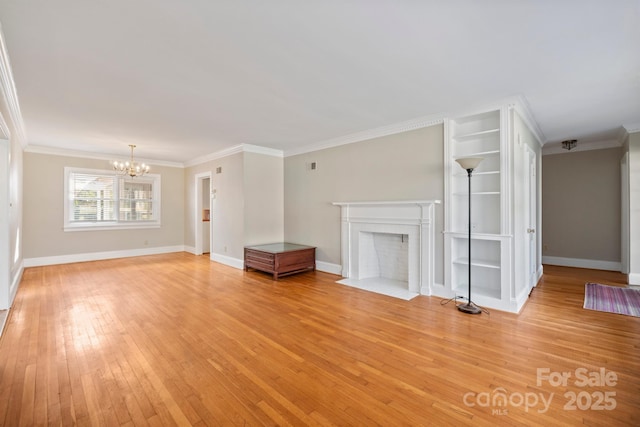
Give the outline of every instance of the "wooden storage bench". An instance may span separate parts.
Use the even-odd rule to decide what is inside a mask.
[[[295,244],[285,242],[245,247],[244,252],[244,267],[246,272],[251,268],[273,274],[273,279],[277,281],[278,277],[301,272],[315,270],[315,247]]]

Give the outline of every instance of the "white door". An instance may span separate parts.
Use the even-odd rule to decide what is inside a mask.
[[[527,232],[527,258],[526,256],[528,278],[527,276],[529,292],[537,285],[537,187],[537,162],[535,154],[529,146],[525,145],[525,164],[528,169],[526,176],[526,181],[525,192],[526,190],[525,201],[526,205],[525,209]]]

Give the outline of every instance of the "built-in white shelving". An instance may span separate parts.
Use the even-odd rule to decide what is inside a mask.
[[[514,250],[513,223],[518,208],[513,205],[515,189],[521,192],[522,184],[516,181],[523,171],[514,175],[514,165],[520,165],[514,156],[514,105],[500,105],[496,108],[452,117],[445,121],[445,288],[446,297],[460,296],[467,297],[468,290],[469,264],[471,269],[471,299],[479,305],[509,311],[519,311],[523,301],[516,301],[514,279],[516,266],[524,260],[516,258],[520,252]],[[466,157],[483,157],[482,161],[472,174],[471,185],[471,261],[468,254],[469,236],[469,184],[467,172],[461,168],[455,160]]]
[[[500,299],[502,292],[502,267],[500,234],[502,229],[501,213],[502,174],[501,109],[449,119],[448,163],[450,167],[448,208],[449,216],[447,241],[451,289],[458,295],[467,296],[469,263],[468,254],[468,213],[469,183],[467,173],[454,161],[460,158],[469,157],[480,157],[484,159],[472,174],[471,189],[471,240],[472,300]]]

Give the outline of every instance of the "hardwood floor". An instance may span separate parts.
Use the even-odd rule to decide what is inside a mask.
[[[32,268],[27,268],[0,344],[0,421],[5,425],[199,425],[499,425],[638,425],[640,417],[640,319],[582,309],[585,281],[623,285],[621,274],[546,266],[544,277],[519,315],[496,312],[476,316],[464,314],[437,298],[420,296],[408,302],[336,284],[338,277],[314,271],[273,281],[268,274],[237,270],[186,253]],[[607,382],[592,386],[581,384],[584,373],[595,380],[603,368]],[[555,381],[566,371],[571,374],[565,385]]]

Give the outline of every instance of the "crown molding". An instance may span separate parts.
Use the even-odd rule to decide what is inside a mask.
[[[125,155],[121,156],[109,154],[91,152],[43,146],[33,145],[28,145],[24,150],[25,152],[30,153],[72,157],[80,158],[112,161],[121,158],[124,160],[128,160],[128,156]],[[136,161],[145,163],[156,166],[160,166],[184,168],[184,163],[140,158],[136,157]]]
[[[542,149],[542,155],[563,154],[595,150],[615,148],[619,148],[623,145],[620,140],[615,139],[613,140],[608,140],[588,142],[580,142],[575,149],[569,150],[571,151],[562,148],[561,143],[545,144]]]
[[[9,128],[2,114],[0,112],[0,138],[8,140],[10,139],[11,133]]]
[[[242,144],[240,144],[216,152],[187,161],[184,163],[184,167],[191,167],[221,158],[244,152],[243,151]]]
[[[184,167],[191,167],[221,158],[240,153],[248,152],[276,157],[284,158],[283,151],[266,147],[248,144],[239,144],[207,155],[190,160],[184,163]]]
[[[512,103],[515,109],[531,131],[541,147],[548,141],[546,137],[540,128],[531,111],[530,106],[526,98],[522,95],[518,95],[512,98],[514,98]]]
[[[306,146],[285,151],[284,156],[288,157],[354,143],[405,132],[436,125],[444,123],[444,114],[425,116],[402,122],[355,133],[314,143]]]
[[[640,132],[640,122],[636,123],[628,124],[625,124],[622,126],[624,131],[629,134],[637,133]]]
[[[248,152],[282,158],[284,155],[283,151],[266,147],[248,144],[243,144],[242,147],[244,152]]]
[[[23,147],[26,147],[27,141],[24,125],[20,109],[15,83],[13,77],[7,49],[3,32],[0,23],[0,90],[8,109],[9,119],[15,132],[15,136]],[[9,137],[7,123],[3,122],[6,129],[1,130]]]

